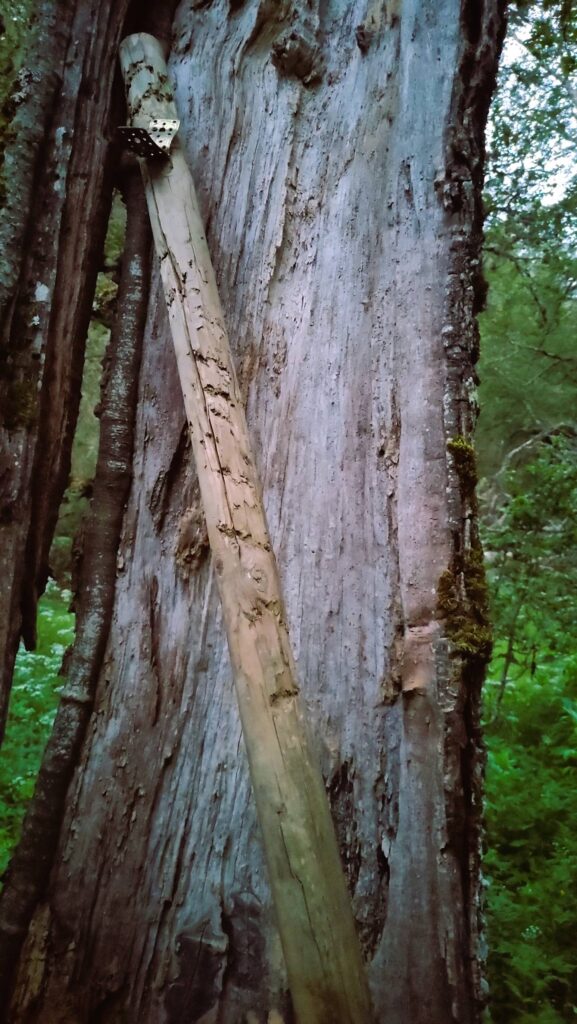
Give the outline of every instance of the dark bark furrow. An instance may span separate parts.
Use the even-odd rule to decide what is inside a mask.
[[[450,486],[448,516],[453,536],[452,559],[443,576],[439,608],[453,651],[440,695],[447,708],[444,732],[444,781],[447,819],[451,822],[451,842],[457,851],[466,911],[464,940],[471,951],[468,982],[476,1021],[481,1017],[487,996],[484,972],[482,929],[481,852],[485,755],[481,724],[481,688],[490,651],[490,632],[488,600],[477,521],[475,456],[472,441],[477,414],[475,365],[479,354],[479,329],[475,315],[484,308],[487,287],[482,270],[483,217],[482,195],[485,153],[485,127],[505,30],[505,5],[502,0],[479,3],[463,0],[461,10],[463,41],[448,127],[444,180],[437,182],[450,225],[449,259],[443,328],[446,372],[446,394],[444,418]]]

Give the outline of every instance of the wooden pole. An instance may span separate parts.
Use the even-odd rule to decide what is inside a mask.
[[[325,789],[304,719],[288,635],[276,561],[271,545],[241,398],[215,280],[191,176],[177,135],[167,156],[141,159],[147,202],[159,261],[185,406],[224,617],[240,713],[275,908],[295,1011],[299,1024],[368,1024],[372,1018],[368,988]],[[138,33],[123,40],[119,54],[127,89],[130,125],[146,131],[152,119],[176,120],[162,49],[154,37]]]

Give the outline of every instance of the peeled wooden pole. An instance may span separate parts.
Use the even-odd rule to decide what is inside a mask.
[[[271,546],[241,398],[192,179],[177,135],[168,155],[141,160],[147,201],[162,278],[187,417],[223,611],[241,719],[277,918],[295,1011],[300,1024],[367,1024],[371,1021],[370,998],[325,789],[305,723],[288,636],[276,561]],[[127,88],[130,125],[148,130],[152,119],[176,119],[161,45],[150,35],[138,34],[123,40],[119,56]]]

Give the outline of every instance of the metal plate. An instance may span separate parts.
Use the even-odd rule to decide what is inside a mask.
[[[180,122],[175,119],[152,119],[148,129],[130,126],[123,126],[118,128],[118,133],[126,146],[133,152],[142,157],[149,158],[159,157],[167,155],[173,140],[178,130]]]
[[[178,119],[152,119],[149,126],[149,132],[150,136],[159,148],[165,151],[168,151],[175,136],[178,130],[180,123]]]

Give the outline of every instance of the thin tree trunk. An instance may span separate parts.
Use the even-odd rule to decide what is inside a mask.
[[[272,538],[278,556],[290,631],[332,807],[379,1020],[392,1024],[468,1024],[479,1019],[482,997],[478,942],[478,850],[482,757],[478,721],[479,688],[489,644],[485,596],[475,522],[471,395],[478,342],[474,314],[483,298],[479,268],[482,137],[503,25],[499,3],[417,0],[382,5],[336,0],[317,5],[215,2],[181,6],[174,25],[172,71],[187,150],[248,407]],[[35,914],[19,964],[13,1021],[127,1021],[145,1024],[290,1020],[290,1001],[266,878],[222,628],[163,305],[157,283],[146,335],[139,394],[133,485],[125,516],[111,631],[92,722],[70,793],[49,893]]]
[[[524,593],[515,606],[512,619],[509,626],[509,631],[505,653],[503,657],[503,663],[497,696],[495,706],[495,710],[492,719],[492,723],[496,722],[499,716],[502,703],[509,677],[509,673],[511,666],[515,661],[515,649],[516,633],[518,620],[525,603]]]

